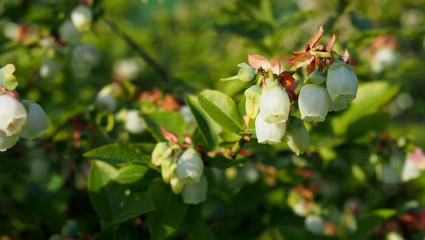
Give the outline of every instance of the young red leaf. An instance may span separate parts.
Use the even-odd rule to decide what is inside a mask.
[[[174,133],[170,131],[167,130],[161,126],[161,132],[164,137],[170,142],[174,142],[177,143],[179,141],[178,136]]]
[[[290,60],[294,67],[299,68],[307,65],[311,63],[310,62],[314,60],[314,56],[309,53],[310,52],[307,52],[303,53],[294,53],[295,56],[292,58]]]
[[[332,48],[337,38],[335,34],[333,34],[332,38],[328,43],[326,47],[326,51],[329,52],[333,51],[332,50]]]
[[[306,45],[306,49],[307,47],[309,48],[313,48],[318,42],[321,38],[324,31],[323,27],[321,25],[319,29],[319,30],[310,40],[307,46]]]
[[[281,69],[281,64],[279,59],[278,58],[274,58],[270,60],[271,69],[273,73],[278,75],[279,73],[280,75]]]
[[[291,86],[294,82],[295,80],[291,74],[285,71],[281,73],[280,76],[281,77],[283,82],[285,86]]]
[[[315,72],[316,66],[316,61],[313,61],[308,65],[306,71],[307,69],[307,76],[309,76],[314,70]]]
[[[251,66],[255,69],[259,69],[260,67],[264,69],[264,70],[271,69],[271,65],[269,60],[260,55],[248,55],[248,61]]]

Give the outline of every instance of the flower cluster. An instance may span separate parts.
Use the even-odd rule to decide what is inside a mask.
[[[152,153],[151,163],[156,166],[160,166],[163,181],[170,184],[172,191],[176,194],[181,194],[185,203],[190,204],[197,204],[206,200],[208,183],[206,178],[203,173],[204,171],[204,164],[200,154],[192,147],[187,147],[185,150],[175,143],[159,142],[155,147]]]
[[[239,64],[240,70],[236,76],[221,80],[233,80],[237,79],[245,83],[252,83],[253,85],[246,89],[244,93],[246,99],[245,104],[246,115],[251,119],[255,119],[255,132],[259,143],[276,144],[280,143],[285,135],[290,149],[298,155],[304,153],[309,143],[309,134],[302,121],[316,123],[325,121],[328,113],[332,111],[340,111],[348,108],[350,102],[357,96],[358,80],[353,68],[349,64],[349,55],[347,51],[341,56],[331,49],[336,39],[335,35],[326,47],[317,44],[323,33],[323,28],[314,36],[307,45],[303,53],[294,53],[294,57],[290,59],[291,68],[284,72],[280,59],[267,59],[259,55],[248,55],[249,64]],[[303,66],[307,67],[305,79],[296,81],[293,75],[299,75]]]
[[[40,136],[49,126],[48,118],[42,108],[37,103],[26,100],[20,100],[18,94],[14,90],[18,84],[16,78],[13,74],[15,70],[15,66],[13,64],[9,64],[0,69],[0,151],[5,151],[16,144],[20,137],[28,139],[33,139]]]

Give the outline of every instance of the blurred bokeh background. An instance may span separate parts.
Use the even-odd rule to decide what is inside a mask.
[[[401,177],[404,162],[417,147],[425,149],[425,2],[421,0],[335,0],[325,1],[303,0],[201,0],[104,0],[82,1],[90,6],[94,14],[91,30],[84,33],[75,41],[64,41],[64,23],[69,20],[71,10],[80,3],[74,0],[0,0],[0,67],[12,62],[16,66],[19,85],[17,90],[22,98],[36,101],[44,108],[52,125],[43,137],[34,141],[21,140],[12,150],[0,153],[0,239],[43,239],[75,229],[92,239],[149,239],[143,216],[125,223],[112,231],[121,233],[121,238],[111,237],[111,232],[101,230],[100,222],[89,201],[86,179],[90,161],[82,155],[93,148],[114,142],[155,142],[149,131],[134,135],[117,113],[121,109],[136,109],[144,114],[173,110],[186,117],[185,97],[205,89],[218,89],[238,100],[242,100],[245,86],[239,82],[221,82],[220,78],[236,75],[238,69],[236,65],[247,60],[247,54],[260,54],[267,58],[280,57],[287,68],[293,52],[301,51],[322,24],[325,30],[322,43],[327,43],[334,33],[338,36],[334,49],[341,54],[347,48],[360,83],[358,97],[348,110],[338,113],[330,113],[327,122],[308,126],[311,136],[311,144],[307,154],[299,157],[290,152],[285,144],[274,146],[259,146],[254,139],[246,145],[247,158],[244,165],[212,170],[217,182],[202,210],[207,226],[217,239],[401,239],[423,239],[425,232],[425,174],[408,181]],[[117,107],[110,113],[98,111],[99,91],[109,85],[118,99]],[[186,239],[187,235],[183,227],[171,239]],[[193,132],[193,122],[188,115],[185,132]],[[147,57],[160,67],[155,68]]]

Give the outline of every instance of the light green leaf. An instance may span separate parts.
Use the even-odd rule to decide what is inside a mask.
[[[116,176],[117,178],[119,171],[109,164],[101,161],[93,161],[90,170],[88,180],[88,188],[90,200],[94,209],[101,218],[106,224],[108,226],[122,222],[138,216],[155,210],[155,206],[149,194],[145,192],[139,192],[135,193],[131,192],[128,186],[120,184],[114,180]]]
[[[359,85],[356,99],[352,101],[352,102],[348,109],[343,112],[340,116],[332,118],[332,125],[334,130],[337,135],[343,135],[347,130],[351,123],[353,123],[365,116],[372,114],[378,111],[380,107],[387,103],[395,94],[399,91],[400,85],[395,85],[385,81],[376,81]]]
[[[204,141],[207,145],[208,149],[212,150],[217,148],[218,144],[218,138],[216,133],[220,131],[221,127],[216,124],[206,113],[199,104],[197,96],[190,95],[186,97],[186,102],[190,108],[200,130],[201,135]]]
[[[148,214],[148,221],[149,229],[151,236],[153,240],[159,240],[164,239],[169,236],[178,229],[183,222],[188,208],[186,204],[184,204],[180,196],[181,195],[176,195],[172,192],[170,187],[164,183],[161,179],[155,179],[151,184],[149,188],[149,192],[154,200],[155,204],[157,210]]]
[[[113,164],[125,164],[135,162],[140,163],[146,165],[150,165],[151,157],[149,152],[144,152],[143,150],[144,145],[136,144],[122,145],[124,144],[114,143],[97,148],[90,151],[84,154],[85,157],[91,158],[104,161]]]
[[[184,140],[182,135],[187,134],[187,128],[186,123],[183,117],[180,113],[174,112],[159,112],[153,114],[147,115],[143,115],[148,130],[152,135],[158,142],[165,141],[167,140],[164,137],[161,132],[161,127],[165,128],[165,129],[174,133],[179,137],[180,141]]]
[[[239,112],[236,104],[231,98],[224,94],[219,91],[213,90],[203,90],[198,97],[199,102],[202,107],[209,116],[220,125],[225,128],[231,131],[236,132],[240,132],[244,127],[244,122]]]
[[[14,73],[16,69],[14,65],[12,64],[8,64],[2,68],[0,68],[0,86],[2,86],[9,90],[13,90],[18,86],[18,82],[16,78],[13,74]]]
[[[223,141],[228,142],[235,142],[241,139],[242,137],[242,136],[236,133],[225,130],[224,130],[218,134]]]

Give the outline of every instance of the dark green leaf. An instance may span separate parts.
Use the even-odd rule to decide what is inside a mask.
[[[148,130],[152,135],[158,142],[166,141],[161,131],[161,127],[165,128],[165,129],[174,133],[179,137],[180,141],[183,141],[183,135],[186,134],[186,130],[187,128],[186,123],[182,115],[176,112],[159,112],[149,115],[143,115],[143,117],[147,126]]]
[[[151,184],[149,190],[151,196],[154,201],[157,210],[148,214],[148,218],[149,230],[151,234],[152,239],[157,240],[164,239],[169,236],[180,227],[185,217],[187,210],[187,205],[183,203],[181,198],[179,195],[175,195],[171,190],[171,188],[167,185],[160,179],[155,179]]]
[[[120,223],[148,212],[155,211],[155,206],[149,194],[140,192],[136,193],[132,193],[128,187],[128,186],[117,183],[114,178],[118,176],[118,170],[111,165],[107,163],[99,161],[93,161],[90,170],[88,180],[88,188],[90,200],[94,209],[106,224],[107,226]]]
[[[125,164],[134,162],[141,163],[145,165],[149,165],[151,160],[150,155],[145,154],[140,151],[140,145],[125,145],[117,143],[114,143],[97,148],[90,151],[84,154],[85,157],[91,158],[95,159],[100,160],[114,164]]]

